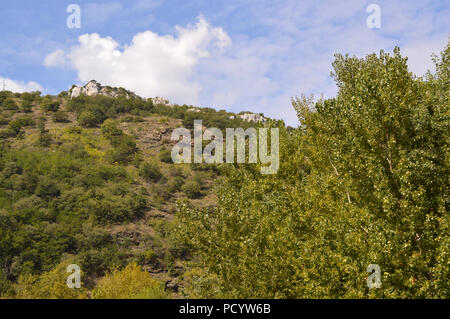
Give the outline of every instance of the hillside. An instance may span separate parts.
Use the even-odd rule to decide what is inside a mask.
[[[448,44],[439,57],[434,57],[435,70],[420,78],[408,70],[407,60],[396,47],[392,53],[369,54],[363,58],[335,55],[332,77],[338,88],[337,96],[327,99],[302,96],[291,99],[300,124],[297,128],[285,127],[284,123],[245,113],[239,114],[185,105],[173,105],[164,99],[143,99],[124,89],[104,88],[92,81],[74,97],[73,90],[54,96],[40,96],[40,92],[17,94],[0,91],[0,296],[10,298],[235,298],[287,299],[310,298],[448,298],[450,270],[450,164],[450,48]],[[191,129],[198,118],[209,128],[259,127],[258,132],[270,132],[270,157],[276,153],[276,170],[269,174],[262,173],[269,145],[257,139],[259,160],[225,164],[172,164],[170,133],[179,126]],[[68,264],[80,265],[84,287],[70,290],[66,284]],[[248,136],[249,150],[254,140]]]
[[[176,293],[183,281],[177,278],[184,273],[184,262],[190,258],[188,249],[173,238],[172,222],[178,201],[185,201],[193,207],[212,210],[218,202],[212,188],[220,179],[220,168],[214,165],[192,164],[173,164],[169,153],[174,142],[169,139],[174,128],[185,126],[191,128],[194,119],[203,119],[204,125],[220,127],[246,127],[257,124],[230,112],[169,104],[164,98],[143,99],[122,88],[103,88],[94,80],[83,87],[73,87],[67,92],[62,92],[57,96],[42,96],[37,92],[19,94],[6,91],[0,92],[1,113],[0,118],[1,153],[0,162],[0,217],[14,226],[2,230],[0,244],[5,271],[0,272],[0,294],[12,293],[12,284],[27,274],[38,275],[49,271],[65,260],[75,260],[87,276],[84,283],[91,289],[102,275],[114,266],[124,266],[134,261]]]

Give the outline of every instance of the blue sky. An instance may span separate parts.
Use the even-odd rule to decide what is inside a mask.
[[[0,80],[5,80],[8,89],[16,91],[39,89],[44,93],[54,94],[94,78],[105,85],[122,86],[146,97],[163,96],[174,102],[238,111],[247,110],[283,119],[290,125],[296,125],[295,114],[290,104],[290,97],[305,93],[332,97],[337,89],[329,76],[333,54],[340,53],[361,56],[384,49],[390,51],[397,45],[409,57],[410,70],[420,75],[432,66],[430,55],[441,51],[447,43],[450,29],[450,0],[386,1],[351,1],[251,0],[182,0],[72,1],[53,0],[45,1],[1,1],[0,14]],[[81,6],[81,28],[67,28],[66,21],[69,15],[65,10],[72,3]],[[372,14],[365,11],[372,2],[380,6],[381,28],[369,29],[365,21]]]

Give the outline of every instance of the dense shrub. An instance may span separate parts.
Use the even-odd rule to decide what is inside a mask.
[[[148,112],[153,108],[151,100],[145,101],[129,92],[121,92],[124,94],[119,94],[119,97],[114,98],[107,96],[100,95],[96,96],[82,96],[69,100],[67,106],[68,110],[80,114],[81,112],[88,111],[95,113],[98,118],[101,119],[100,123],[107,118],[115,118],[120,114],[127,113],[138,114],[141,112]],[[125,96],[128,95],[128,98]]]
[[[24,116],[20,116],[16,117],[14,121],[16,121],[20,124],[19,125],[23,127],[28,126],[34,126],[36,124],[32,117],[31,117],[27,115],[22,115]]]
[[[139,262],[143,264],[148,264],[152,262],[155,258],[155,253],[153,249],[149,248],[150,249],[147,249],[139,255]]]
[[[123,163],[127,163],[132,160],[133,155],[138,152],[138,149],[135,140],[132,136],[125,134],[118,126],[117,122],[110,119],[104,121],[101,127],[101,131],[103,136],[109,140],[114,149],[108,153],[108,157],[111,162]]]
[[[42,109],[48,112],[54,112],[58,111],[60,106],[60,102],[56,101],[50,101],[52,102],[47,102],[42,105]]]
[[[8,280],[5,269],[4,271],[2,268],[0,271],[0,298],[4,298],[9,297],[13,295],[13,282],[9,280]]]
[[[21,275],[17,283],[14,288],[16,293],[15,298],[22,299],[87,299],[88,295],[86,290],[83,286],[80,288],[69,288],[66,282],[67,278],[70,273],[67,273],[67,266],[76,262],[71,260],[66,260],[58,265],[53,269],[41,275],[33,275],[29,274]],[[82,272],[80,276],[84,276]]]
[[[55,122],[59,123],[63,123],[70,122],[69,118],[67,113],[63,111],[56,111],[52,116],[52,120]]]
[[[50,146],[52,142],[52,138],[50,134],[46,131],[41,131],[39,134],[38,138],[37,145],[43,147],[48,147]]]
[[[111,162],[121,163],[123,164],[127,163],[131,160],[133,155],[138,151],[134,138],[128,135],[122,134],[119,140],[113,140],[114,150],[110,151],[107,155]]]
[[[59,196],[61,192],[61,191],[57,183],[50,178],[45,176],[41,177],[39,182],[37,185],[35,192],[36,195],[46,200],[48,200]]]
[[[33,92],[26,92],[22,93],[20,97],[21,97],[23,101],[26,101],[32,103],[39,100],[41,93],[40,91],[35,91]]]
[[[19,109],[17,104],[14,99],[10,98],[6,98],[2,103],[1,106],[6,110],[17,110]]]
[[[123,131],[119,128],[118,129],[118,124],[115,120],[108,119],[103,122],[103,123],[101,127],[101,131],[103,136],[107,138],[111,143],[114,146],[118,146],[123,135]]]
[[[184,173],[182,168],[178,166],[174,165],[173,165],[169,167],[169,172],[170,176],[175,177],[177,176],[184,177]]]
[[[31,112],[32,108],[32,106],[33,106],[31,101],[27,100],[23,100],[21,104],[21,107],[20,108],[22,112],[27,112],[25,113]]]
[[[181,189],[185,193],[188,198],[193,199],[199,198],[202,194],[200,185],[196,182],[192,181],[188,181],[183,185]]]
[[[34,126],[35,124],[34,120],[30,117],[26,116],[22,116],[10,121],[8,125],[9,129],[16,135],[19,134],[19,133],[23,127],[30,126]]]
[[[181,190],[182,185],[183,187],[184,182],[184,178],[180,177],[181,176],[177,176],[167,182],[167,188],[169,192],[174,193]]]
[[[26,147],[21,150],[13,150],[0,143],[0,264],[11,270],[7,275],[7,280],[14,280],[25,273],[41,273],[49,270],[57,264],[64,253],[74,253],[82,257],[84,270],[91,274],[98,274],[115,263],[119,264],[125,257],[112,248],[113,243],[109,237],[88,228],[83,224],[97,225],[129,221],[141,216],[148,204],[144,196],[135,194],[130,186],[131,180],[123,167],[105,166],[96,162],[78,145],[64,144],[51,152]],[[4,207],[9,210],[5,214],[1,209]]]
[[[78,115],[78,122],[81,126],[86,127],[93,127],[95,126],[100,122],[93,112],[88,111],[84,111]]]
[[[172,159],[171,151],[167,149],[164,147],[162,147],[159,153],[159,157],[160,161],[167,163],[171,163],[173,162]]]
[[[155,162],[146,162],[142,163],[139,169],[139,175],[145,179],[149,181],[151,181],[156,182],[160,180],[162,176],[162,174],[160,170],[160,166]]]
[[[11,97],[13,96],[12,92],[8,91],[0,91],[0,107],[6,99]]]
[[[131,263],[121,270],[117,268],[106,274],[105,277],[100,280],[92,293],[92,299],[165,299],[170,297],[169,293],[165,291],[164,283],[161,282],[151,277],[147,271],[142,270],[140,266],[135,263]]]

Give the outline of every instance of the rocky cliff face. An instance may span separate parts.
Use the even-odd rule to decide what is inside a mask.
[[[109,96],[114,98],[122,95],[126,97],[127,99],[131,97],[138,97],[135,94],[122,88],[115,88],[107,86],[103,86],[95,80],[92,80],[83,86],[73,86],[68,92],[69,98],[74,98],[78,97],[82,95],[90,96],[103,95]],[[172,106],[172,104],[167,99],[159,97],[150,98],[154,104],[160,104]]]
[[[94,80],[92,80],[83,86],[75,86],[71,89],[69,90],[69,94],[70,98],[74,98],[78,97],[82,95],[93,96],[100,94],[106,95],[107,91],[106,93],[105,87],[102,87],[99,83]]]

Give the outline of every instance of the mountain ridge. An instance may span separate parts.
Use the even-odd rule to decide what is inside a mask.
[[[127,99],[134,98],[138,98],[146,101],[150,101],[156,105],[161,105],[173,107],[175,104],[171,103],[168,99],[163,97],[143,98],[133,92],[121,87],[102,86],[97,80],[91,80],[84,85],[73,85],[67,92],[69,98],[71,99],[79,97],[83,95],[88,96],[93,96],[102,95],[114,98],[122,96]],[[242,111],[235,115],[230,115],[229,118],[233,119],[237,117],[248,122],[258,122],[265,123],[268,119],[261,113],[257,113],[246,111]],[[187,111],[196,112],[203,108],[192,106]]]

